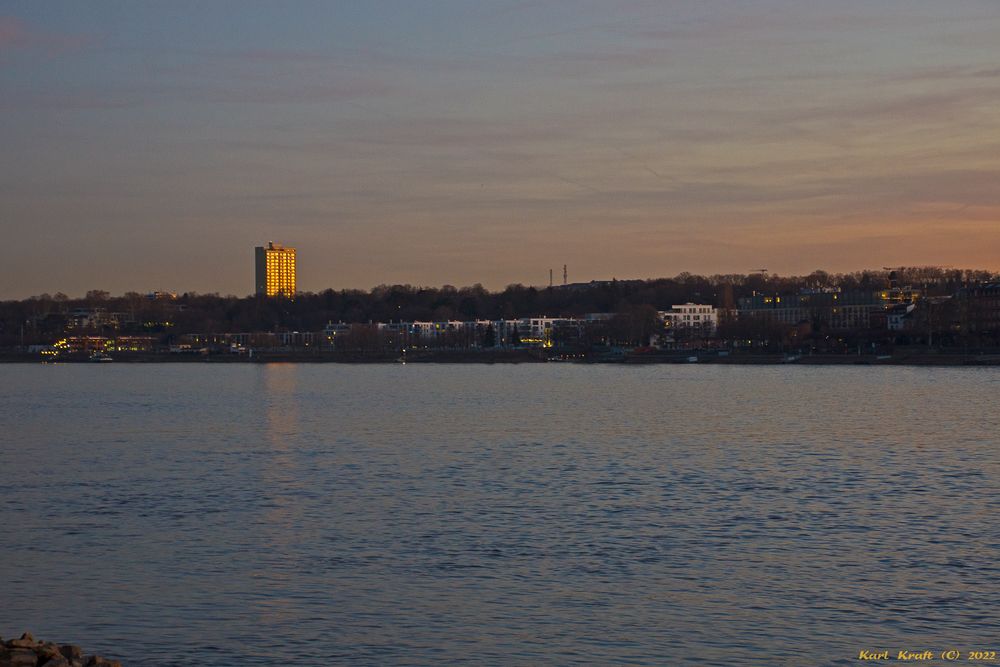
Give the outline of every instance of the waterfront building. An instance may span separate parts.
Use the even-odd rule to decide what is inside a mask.
[[[970,335],[981,338],[983,342],[989,341],[993,344],[1000,343],[1000,283],[990,283],[969,286],[962,289],[957,293],[961,321],[966,332]]]
[[[88,329],[98,327],[104,324],[106,312],[104,308],[74,308],[67,314],[66,325],[67,330],[80,329]]]
[[[418,344],[423,345],[430,344],[463,347],[475,346],[478,336],[484,332],[488,322],[484,321],[468,321],[448,320],[446,321],[405,321],[382,323],[376,323],[377,330],[381,333],[396,336],[397,340],[405,344]]]
[[[156,350],[158,343],[157,338],[153,336],[144,336],[137,335],[133,336],[116,336],[106,347],[106,351],[123,352],[141,352],[150,353]]]
[[[518,334],[522,344],[551,347],[554,333],[558,328],[576,325],[576,320],[568,318],[538,317],[530,317],[517,320]]]
[[[681,305],[672,305],[669,311],[658,311],[658,315],[667,329],[700,329],[707,335],[713,335],[718,328],[718,310],[710,305],[689,302]]]
[[[557,332],[580,328],[584,322],[571,318],[530,317],[517,319],[450,321],[401,321],[374,324],[379,333],[396,336],[402,342],[424,345],[429,344],[474,347],[481,343],[488,330],[492,328],[494,345],[500,347],[514,346],[523,347],[552,347]]]
[[[296,249],[269,242],[266,247],[261,246],[255,247],[255,294],[271,297],[278,296],[292,297],[296,294]]]
[[[117,312],[107,312],[104,308],[97,307],[93,308],[74,308],[66,315],[66,330],[82,330],[106,327],[117,330],[125,326],[136,324],[136,319],[131,313]]]
[[[314,332],[284,331],[275,333],[279,346],[287,348],[300,347],[310,347],[315,345],[321,336]]]
[[[895,303],[886,307],[885,311],[886,315],[886,328],[890,331],[898,332],[903,331],[912,320],[912,314],[916,307],[915,303]]]
[[[54,350],[59,353],[80,353],[103,352],[112,348],[113,344],[113,340],[103,336],[70,336],[57,340],[53,345]]]
[[[876,323],[886,326],[887,310],[896,315],[896,306],[915,303],[920,294],[914,289],[893,287],[885,290],[865,290],[843,291],[839,288],[817,288],[803,289],[793,294],[757,294],[739,299],[739,317],[744,318],[756,318],[792,326],[805,322],[810,324],[814,330],[828,329],[841,331],[871,328]],[[905,315],[908,311],[903,309]]]
[[[218,351],[227,350],[231,352],[244,352],[249,349],[286,350],[296,348],[306,348],[320,345],[327,328],[320,332],[279,331],[275,332],[206,333],[183,334],[179,340],[180,345],[189,348],[201,348]],[[329,339],[332,344],[332,335]]]
[[[352,325],[341,321],[336,323],[329,321],[322,331],[321,334],[327,343],[331,345],[335,343],[337,336],[345,336],[351,332]]]
[[[113,337],[81,335],[77,336],[67,336],[56,341],[50,346],[42,346],[49,349],[41,350],[45,355],[54,357],[63,354],[101,353],[116,352],[155,352],[157,348],[157,339],[152,336],[119,336]]]

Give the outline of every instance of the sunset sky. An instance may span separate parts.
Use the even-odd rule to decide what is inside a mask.
[[[271,240],[299,248],[299,289],[316,290],[394,283],[504,286],[514,282],[543,285],[567,263],[571,281],[669,276],[679,273],[743,273],[763,266],[780,273],[934,264],[1000,270],[1000,3],[995,0],[647,0],[578,0],[291,2],[47,2],[6,0],[0,4],[0,260],[0,299],[56,292],[171,290],[244,294],[252,292],[252,247]]]

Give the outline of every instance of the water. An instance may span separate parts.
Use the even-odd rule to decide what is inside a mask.
[[[0,365],[0,636],[27,630],[139,665],[404,664],[855,664],[859,649],[1000,649],[1000,487],[1000,371],[985,369],[519,365]]]

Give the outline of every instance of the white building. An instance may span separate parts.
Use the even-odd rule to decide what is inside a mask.
[[[718,325],[718,310],[710,305],[690,303],[680,305],[673,305],[669,311],[658,311],[658,315],[668,329],[683,329],[700,328],[708,335],[714,334]]]

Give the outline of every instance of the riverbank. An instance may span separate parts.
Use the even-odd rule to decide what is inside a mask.
[[[793,365],[816,366],[854,366],[858,365],[873,366],[1000,366],[1000,354],[910,353],[889,355],[846,355],[824,354],[802,355],[778,354],[733,354],[719,355],[715,353],[704,354],[694,353],[682,355],[626,355],[624,363],[636,364],[687,363],[730,365]]]
[[[256,353],[252,356],[226,353],[190,355],[159,353],[116,353],[101,359],[100,363],[130,363],[230,364],[291,363],[379,364],[405,363],[466,364],[531,364],[553,362],[588,364],[626,364],[631,365],[676,364],[846,366],[1000,366],[1000,354],[909,353],[886,355],[822,354],[803,355],[783,354],[720,354],[716,352],[695,351],[656,353],[583,354],[579,353],[555,354],[547,350],[515,350],[492,352],[457,350],[453,351],[423,351],[404,354],[394,353],[338,353],[290,352]],[[67,354],[51,357],[25,353],[0,353],[0,363],[98,363],[89,354]]]
[[[750,365],[839,365],[972,366],[1000,366],[1000,352],[966,353],[914,350],[898,351],[891,354],[778,354],[695,350],[691,351],[630,351],[604,352],[558,351],[550,349],[521,349],[517,350],[425,350],[353,352],[317,351],[313,350],[256,352],[252,355],[223,352],[206,354],[185,354],[124,352],[104,355],[99,361],[84,353],[43,356],[36,353],[0,352],[0,363],[186,363],[190,364],[303,363],[380,364],[391,363],[492,364],[544,363],[553,362],[595,364],[693,364]]]
[[[98,655],[85,656],[80,646],[68,644],[61,645],[51,642],[37,640],[29,633],[23,633],[19,639],[12,639],[5,642],[0,641],[0,667],[121,667],[121,662],[106,659]]]

